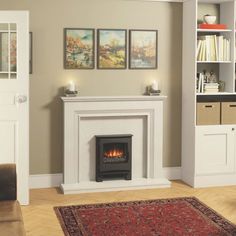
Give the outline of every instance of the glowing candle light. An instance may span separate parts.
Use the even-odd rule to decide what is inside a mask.
[[[68,88],[70,92],[71,91],[75,91],[75,84],[72,80],[71,82],[70,80]]]
[[[155,79],[154,81],[153,79],[151,87],[153,91],[154,89],[155,91],[158,90],[158,83]]]

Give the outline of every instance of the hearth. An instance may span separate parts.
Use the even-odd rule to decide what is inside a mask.
[[[131,180],[131,171],[132,149],[132,134],[125,134],[123,135],[96,135],[96,181],[101,183],[104,179],[119,178],[123,178],[127,180]]]

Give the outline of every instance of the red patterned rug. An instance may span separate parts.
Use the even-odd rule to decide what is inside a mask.
[[[197,199],[193,197],[187,197],[185,198],[165,199],[114,203],[89,205],[67,206],[54,208],[63,230],[66,236],[153,236],[227,236],[236,235],[236,226],[231,223],[214,211],[202,203]]]

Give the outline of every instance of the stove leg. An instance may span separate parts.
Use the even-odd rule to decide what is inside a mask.
[[[96,182],[103,182],[103,179],[101,177],[97,176],[96,178]]]
[[[131,173],[128,173],[127,175],[126,173],[125,180],[131,180]]]

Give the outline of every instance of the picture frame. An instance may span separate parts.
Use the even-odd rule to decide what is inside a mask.
[[[100,69],[126,69],[127,67],[127,30],[125,29],[98,29],[97,32],[97,68]]]
[[[95,37],[95,30],[90,28],[64,28],[64,68],[67,69],[94,69],[95,64],[95,60],[94,51],[95,45],[94,41]]]
[[[29,32],[29,74],[32,74],[33,72],[33,33],[31,32]]]
[[[132,69],[157,69],[158,59],[158,31],[156,30],[150,30],[136,29],[134,30],[129,30],[129,68]]]

